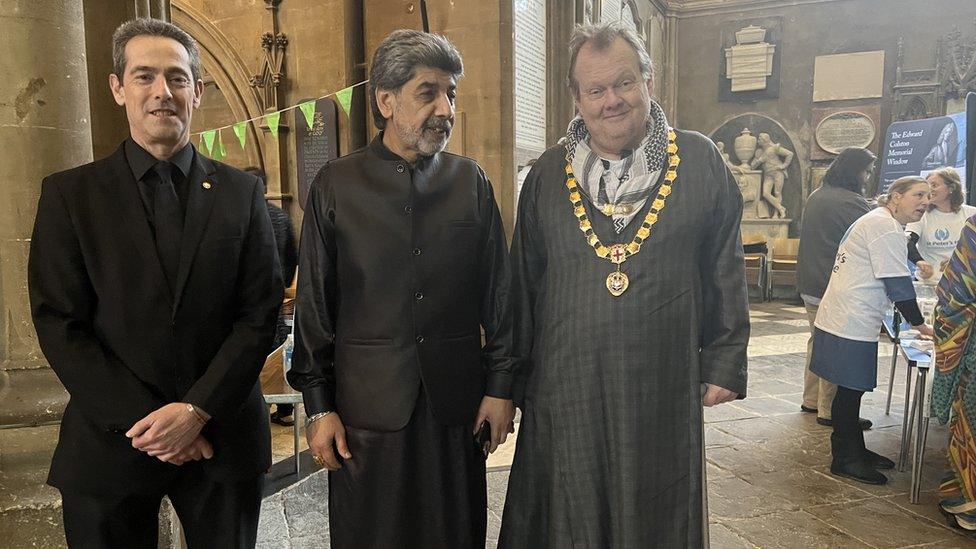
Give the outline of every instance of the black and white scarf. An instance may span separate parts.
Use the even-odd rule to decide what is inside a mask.
[[[655,102],[651,100],[646,135],[635,152],[623,155],[620,161],[604,160],[588,146],[589,132],[582,118],[577,115],[568,126],[566,148],[580,189],[600,211],[607,204],[629,207],[628,214],[614,212],[612,218],[615,231],[619,234],[640,211],[655,185],[666,162],[669,126],[663,109]]]

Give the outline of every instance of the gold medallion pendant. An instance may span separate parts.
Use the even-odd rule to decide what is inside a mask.
[[[618,297],[626,291],[629,285],[629,279],[626,274],[619,271],[617,271],[610,273],[607,278],[606,283],[607,288],[613,297]]]
[[[677,178],[677,169],[680,163],[675,131],[669,129],[667,151],[668,156],[667,171],[661,186],[633,240],[628,244],[615,244],[608,246],[604,245],[594,231],[587,215],[572,167],[572,154],[567,154],[566,176],[566,185],[569,191],[569,198],[578,221],[587,243],[593,248],[598,258],[607,260],[616,265],[618,269],[607,276],[606,287],[613,297],[620,297],[629,288],[629,277],[621,271],[621,264],[640,251],[642,245],[650,236],[651,230],[658,220],[661,212],[665,206],[667,198],[672,192],[672,186]],[[602,212],[609,217],[616,213],[630,214],[631,205],[623,206],[606,206]]]

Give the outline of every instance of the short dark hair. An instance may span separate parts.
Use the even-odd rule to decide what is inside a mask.
[[[153,36],[173,39],[181,44],[187,51],[190,61],[190,66],[193,79],[198,82],[202,77],[202,71],[199,51],[196,41],[187,33],[175,25],[158,19],[146,18],[140,18],[126,21],[114,31],[112,42],[113,54],[113,72],[122,83],[126,64],[125,53],[125,47],[130,40],[139,36]]]
[[[368,96],[372,115],[376,127],[382,130],[386,127],[386,120],[380,112],[376,99],[376,90],[392,91],[398,93],[404,85],[414,77],[418,67],[426,67],[443,70],[458,80],[463,74],[463,65],[461,57],[455,46],[443,36],[410,29],[400,29],[393,32],[384,39],[375,52],[370,67]]]
[[[869,168],[876,160],[876,156],[868,149],[856,147],[851,147],[843,149],[829,167],[823,178],[823,185],[842,188],[864,195],[864,190],[858,176],[862,172]]]

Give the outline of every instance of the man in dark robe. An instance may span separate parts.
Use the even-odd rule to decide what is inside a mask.
[[[615,25],[578,27],[571,40],[570,83],[580,115],[570,123],[566,146],[555,146],[540,157],[522,187],[513,250],[517,367],[513,398],[523,411],[498,546],[510,548],[701,547],[707,544],[702,439],[702,408],[745,396],[746,386],[746,349],[749,333],[748,308],[740,234],[741,195],[716,146],[701,134],[669,128],[662,109],[652,101],[653,75],[645,46],[636,33]]]
[[[373,57],[369,98],[379,134],[368,147],[331,162],[320,171],[309,192],[301,238],[294,361],[287,379],[302,392],[309,420],[307,436],[313,456],[330,470],[329,513],[332,547],[379,548],[411,546],[430,548],[484,547],[486,535],[486,453],[505,441],[515,415],[510,393],[513,367],[509,261],[500,217],[487,176],[473,160],[443,152],[453,125],[456,87],[463,65],[456,48],[442,36],[398,29],[385,39]],[[490,438],[486,448],[473,437],[484,425]]]

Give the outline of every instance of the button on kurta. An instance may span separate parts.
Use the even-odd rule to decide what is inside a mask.
[[[417,335],[416,338],[415,337],[417,343],[422,343],[426,340],[425,339],[423,335]]]
[[[411,205],[405,205],[404,208],[403,207],[405,213],[408,214],[408,215],[413,213],[413,209]]]
[[[417,291],[414,296],[417,301],[422,300],[424,297],[424,293]]]
[[[399,173],[403,173],[405,172],[405,168],[402,164],[398,164],[396,167],[397,172]]]
[[[418,256],[422,253],[420,248],[418,247],[419,248],[415,248],[411,251],[414,256]]]

